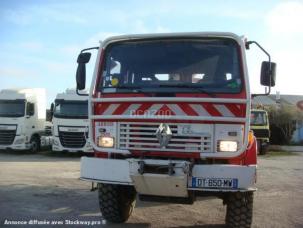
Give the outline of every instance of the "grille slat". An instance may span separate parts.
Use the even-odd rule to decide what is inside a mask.
[[[175,147],[173,146],[180,147],[184,147],[188,146],[193,147],[198,147],[202,146],[199,144],[195,144],[185,143],[181,142],[183,143],[177,144],[169,143],[167,147]],[[137,145],[142,145],[153,146],[157,146],[160,144],[157,142],[153,143],[149,142],[132,142],[128,144]],[[123,144],[123,142],[119,143],[122,144]]]
[[[156,135],[156,132],[159,127],[160,123],[119,123],[119,139],[118,146],[120,149],[143,150],[151,151],[188,152],[212,152],[212,143],[211,134],[207,132],[202,134],[184,134],[178,133],[178,124],[168,124],[172,132],[172,136],[167,146],[162,149]]]
[[[13,144],[16,134],[16,130],[0,130],[0,145],[9,145]]]
[[[158,142],[159,141],[155,138],[137,137],[130,137],[132,136],[128,137],[127,136],[125,137],[120,137],[120,141],[122,139],[127,139],[125,140],[130,139],[135,140],[150,141],[154,141]],[[175,137],[170,140],[172,142],[186,142],[189,140],[187,139],[179,138]],[[192,139],[189,141],[194,142],[199,142],[200,144],[201,140],[201,139]],[[208,141],[203,141],[206,142]],[[208,142],[210,142],[209,140]]]
[[[59,131],[59,138],[62,145],[62,146],[70,148],[81,148],[85,146],[86,142],[86,137],[88,137],[84,135],[88,133],[80,132],[69,132]]]

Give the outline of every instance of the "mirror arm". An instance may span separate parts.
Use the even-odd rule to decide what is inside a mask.
[[[76,91],[77,95],[82,96],[90,96],[88,94],[84,94],[80,93],[78,89],[76,89]]]
[[[269,85],[268,89],[269,87],[268,92],[261,94],[251,94],[252,99],[253,98],[257,96],[266,96],[270,95],[271,91],[271,87]]]
[[[90,47],[92,48],[88,48],[81,50],[80,54],[81,53],[82,53],[86,51],[95,49],[98,50],[100,48],[98,47]]]
[[[245,44],[246,48],[249,49],[249,47],[251,44],[255,44],[256,45],[268,56],[269,66],[269,76],[272,72],[270,71],[272,71],[271,62],[271,57],[270,55],[258,42],[254,41],[247,41]],[[252,98],[256,96],[265,95],[266,95],[266,96],[270,94],[271,90],[271,86],[269,86],[268,87],[268,92],[264,94],[251,94]],[[271,76],[270,77],[269,80],[270,81],[270,85],[271,85]]]
[[[247,47],[249,47],[249,45],[254,44],[256,44],[268,57],[270,64],[271,62],[271,56],[270,55],[258,42],[254,41],[247,41],[246,44]]]

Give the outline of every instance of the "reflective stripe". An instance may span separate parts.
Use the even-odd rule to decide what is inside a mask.
[[[231,112],[229,110],[225,105],[214,105],[217,110],[223,115],[221,116],[227,116],[234,117],[235,115]]]
[[[100,113],[100,115],[112,115],[116,116],[120,115],[133,116],[159,116],[157,115],[166,116],[200,116],[209,117],[213,116],[220,117],[244,117],[244,112],[242,112],[243,106],[239,105],[231,104],[213,104],[209,103],[193,104],[149,104],[150,103],[143,104],[137,103],[133,104],[129,103],[114,104],[102,103],[99,109],[99,111],[97,106],[97,113]]]
[[[119,104],[112,104],[104,111],[103,115],[112,115],[113,113],[116,109],[117,107],[118,109]]]

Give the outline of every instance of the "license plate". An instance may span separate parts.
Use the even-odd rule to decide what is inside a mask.
[[[192,177],[191,183],[192,188],[229,188],[234,189],[238,188],[238,179],[234,178],[204,178]]]

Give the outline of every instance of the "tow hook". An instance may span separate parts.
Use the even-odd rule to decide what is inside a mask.
[[[175,174],[175,173],[174,169],[175,165],[174,163],[169,163],[168,168],[168,175],[171,176],[174,174]]]

